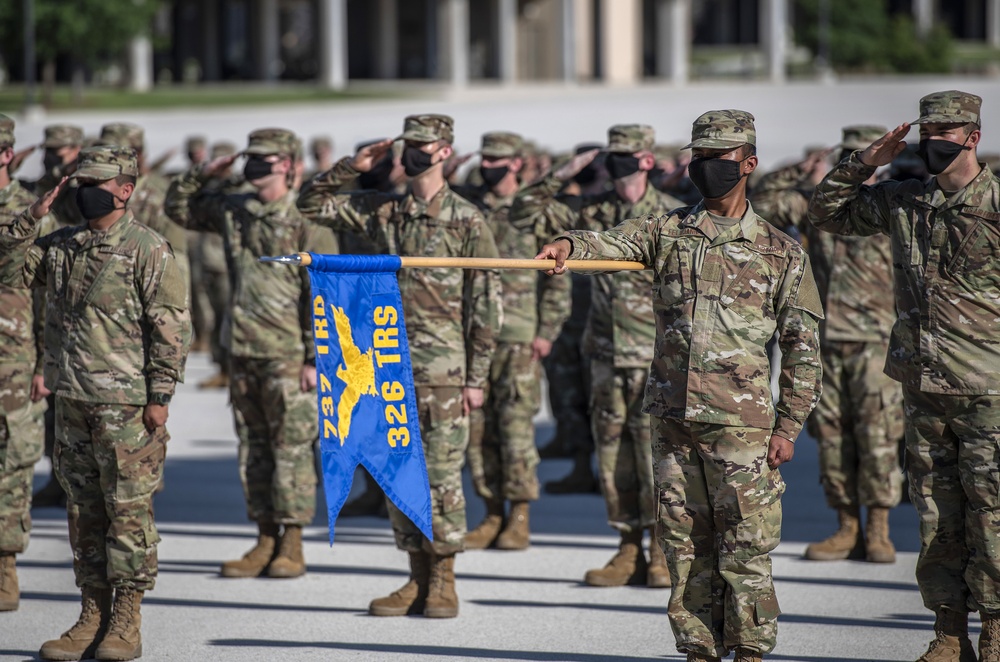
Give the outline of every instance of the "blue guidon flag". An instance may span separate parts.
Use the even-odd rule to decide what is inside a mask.
[[[357,464],[363,465],[383,489],[386,495],[429,539],[433,539],[430,490],[420,434],[415,393],[401,298],[395,273],[402,267],[399,255],[311,255],[310,271],[319,410],[319,428],[323,478],[328,506],[330,538],[332,544],[336,518],[348,496]]]

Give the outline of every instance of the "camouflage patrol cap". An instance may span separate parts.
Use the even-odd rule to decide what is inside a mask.
[[[631,154],[641,151],[648,151],[652,149],[655,143],[655,132],[651,126],[638,124],[619,124],[611,127],[608,132],[608,144],[606,151]]]
[[[708,111],[696,119],[692,128],[692,141],[682,149],[696,148],[717,149],[733,149],[745,144],[756,145],[756,136],[753,115],[748,112],[734,109]]]
[[[129,123],[120,122],[107,124],[102,127],[98,145],[111,146],[128,147],[138,152],[142,151],[144,146],[144,131],[140,126]]]
[[[243,151],[247,154],[265,155],[280,154],[295,157],[301,147],[301,143],[294,133],[290,130],[278,128],[257,129],[249,134],[248,147]]]
[[[205,137],[201,136],[191,136],[186,141],[186,151],[189,153],[201,150],[206,149],[207,145],[207,141]]]
[[[44,133],[43,147],[48,148],[58,148],[68,146],[82,146],[84,139],[84,133],[82,128],[73,125],[63,124],[45,126]]]
[[[404,121],[404,132],[400,137],[405,140],[411,140],[417,142],[433,142],[441,140],[451,144],[455,138],[453,129],[454,121],[450,116],[438,114],[409,115]]]
[[[210,157],[213,160],[225,156],[229,156],[237,153],[238,149],[236,145],[230,142],[216,142],[211,146]]]
[[[80,152],[78,168],[70,177],[75,178],[92,179],[100,181],[111,179],[120,175],[130,175],[138,178],[138,160],[136,152],[131,147],[106,145],[85,148]]]
[[[491,132],[483,135],[481,148],[480,152],[482,156],[489,158],[497,158],[516,157],[521,155],[524,144],[523,138],[518,134],[507,132]]]
[[[13,146],[15,142],[14,133],[15,124],[14,120],[7,116],[0,113],[0,145],[8,145]]]
[[[865,149],[888,132],[886,127],[879,125],[852,125],[842,128],[842,140],[840,144],[840,148],[854,150]]]
[[[920,117],[910,124],[937,123],[974,123],[981,126],[980,110],[982,102],[982,98],[976,95],[955,90],[927,94],[919,101]]]

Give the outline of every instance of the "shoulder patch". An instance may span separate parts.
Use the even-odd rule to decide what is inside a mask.
[[[807,312],[818,319],[825,319],[822,302],[812,269],[808,259],[803,259],[802,265],[803,271],[794,294],[789,305]]]

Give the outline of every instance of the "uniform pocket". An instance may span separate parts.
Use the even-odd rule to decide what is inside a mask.
[[[165,428],[160,428],[148,435],[146,444],[137,448],[119,446],[115,447],[116,463],[116,498],[122,500],[131,500],[151,496],[161,479],[165,457],[167,436]]]
[[[754,607],[754,620],[756,625],[761,626],[775,621],[781,613],[779,605],[775,593],[771,593],[757,600]]]

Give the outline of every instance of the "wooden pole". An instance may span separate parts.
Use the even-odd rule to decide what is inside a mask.
[[[555,260],[487,258],[448,258],[426,257],[401,257],[402,268],[453,268],[476,269],[513,269],[546,271],[555,267]],[[640,271],[648,268],[640,262],[612,260],[566,260],[565,265],[569,271]],[[310,266],[312,256],[308,253],[298,253],[302,266]]]

